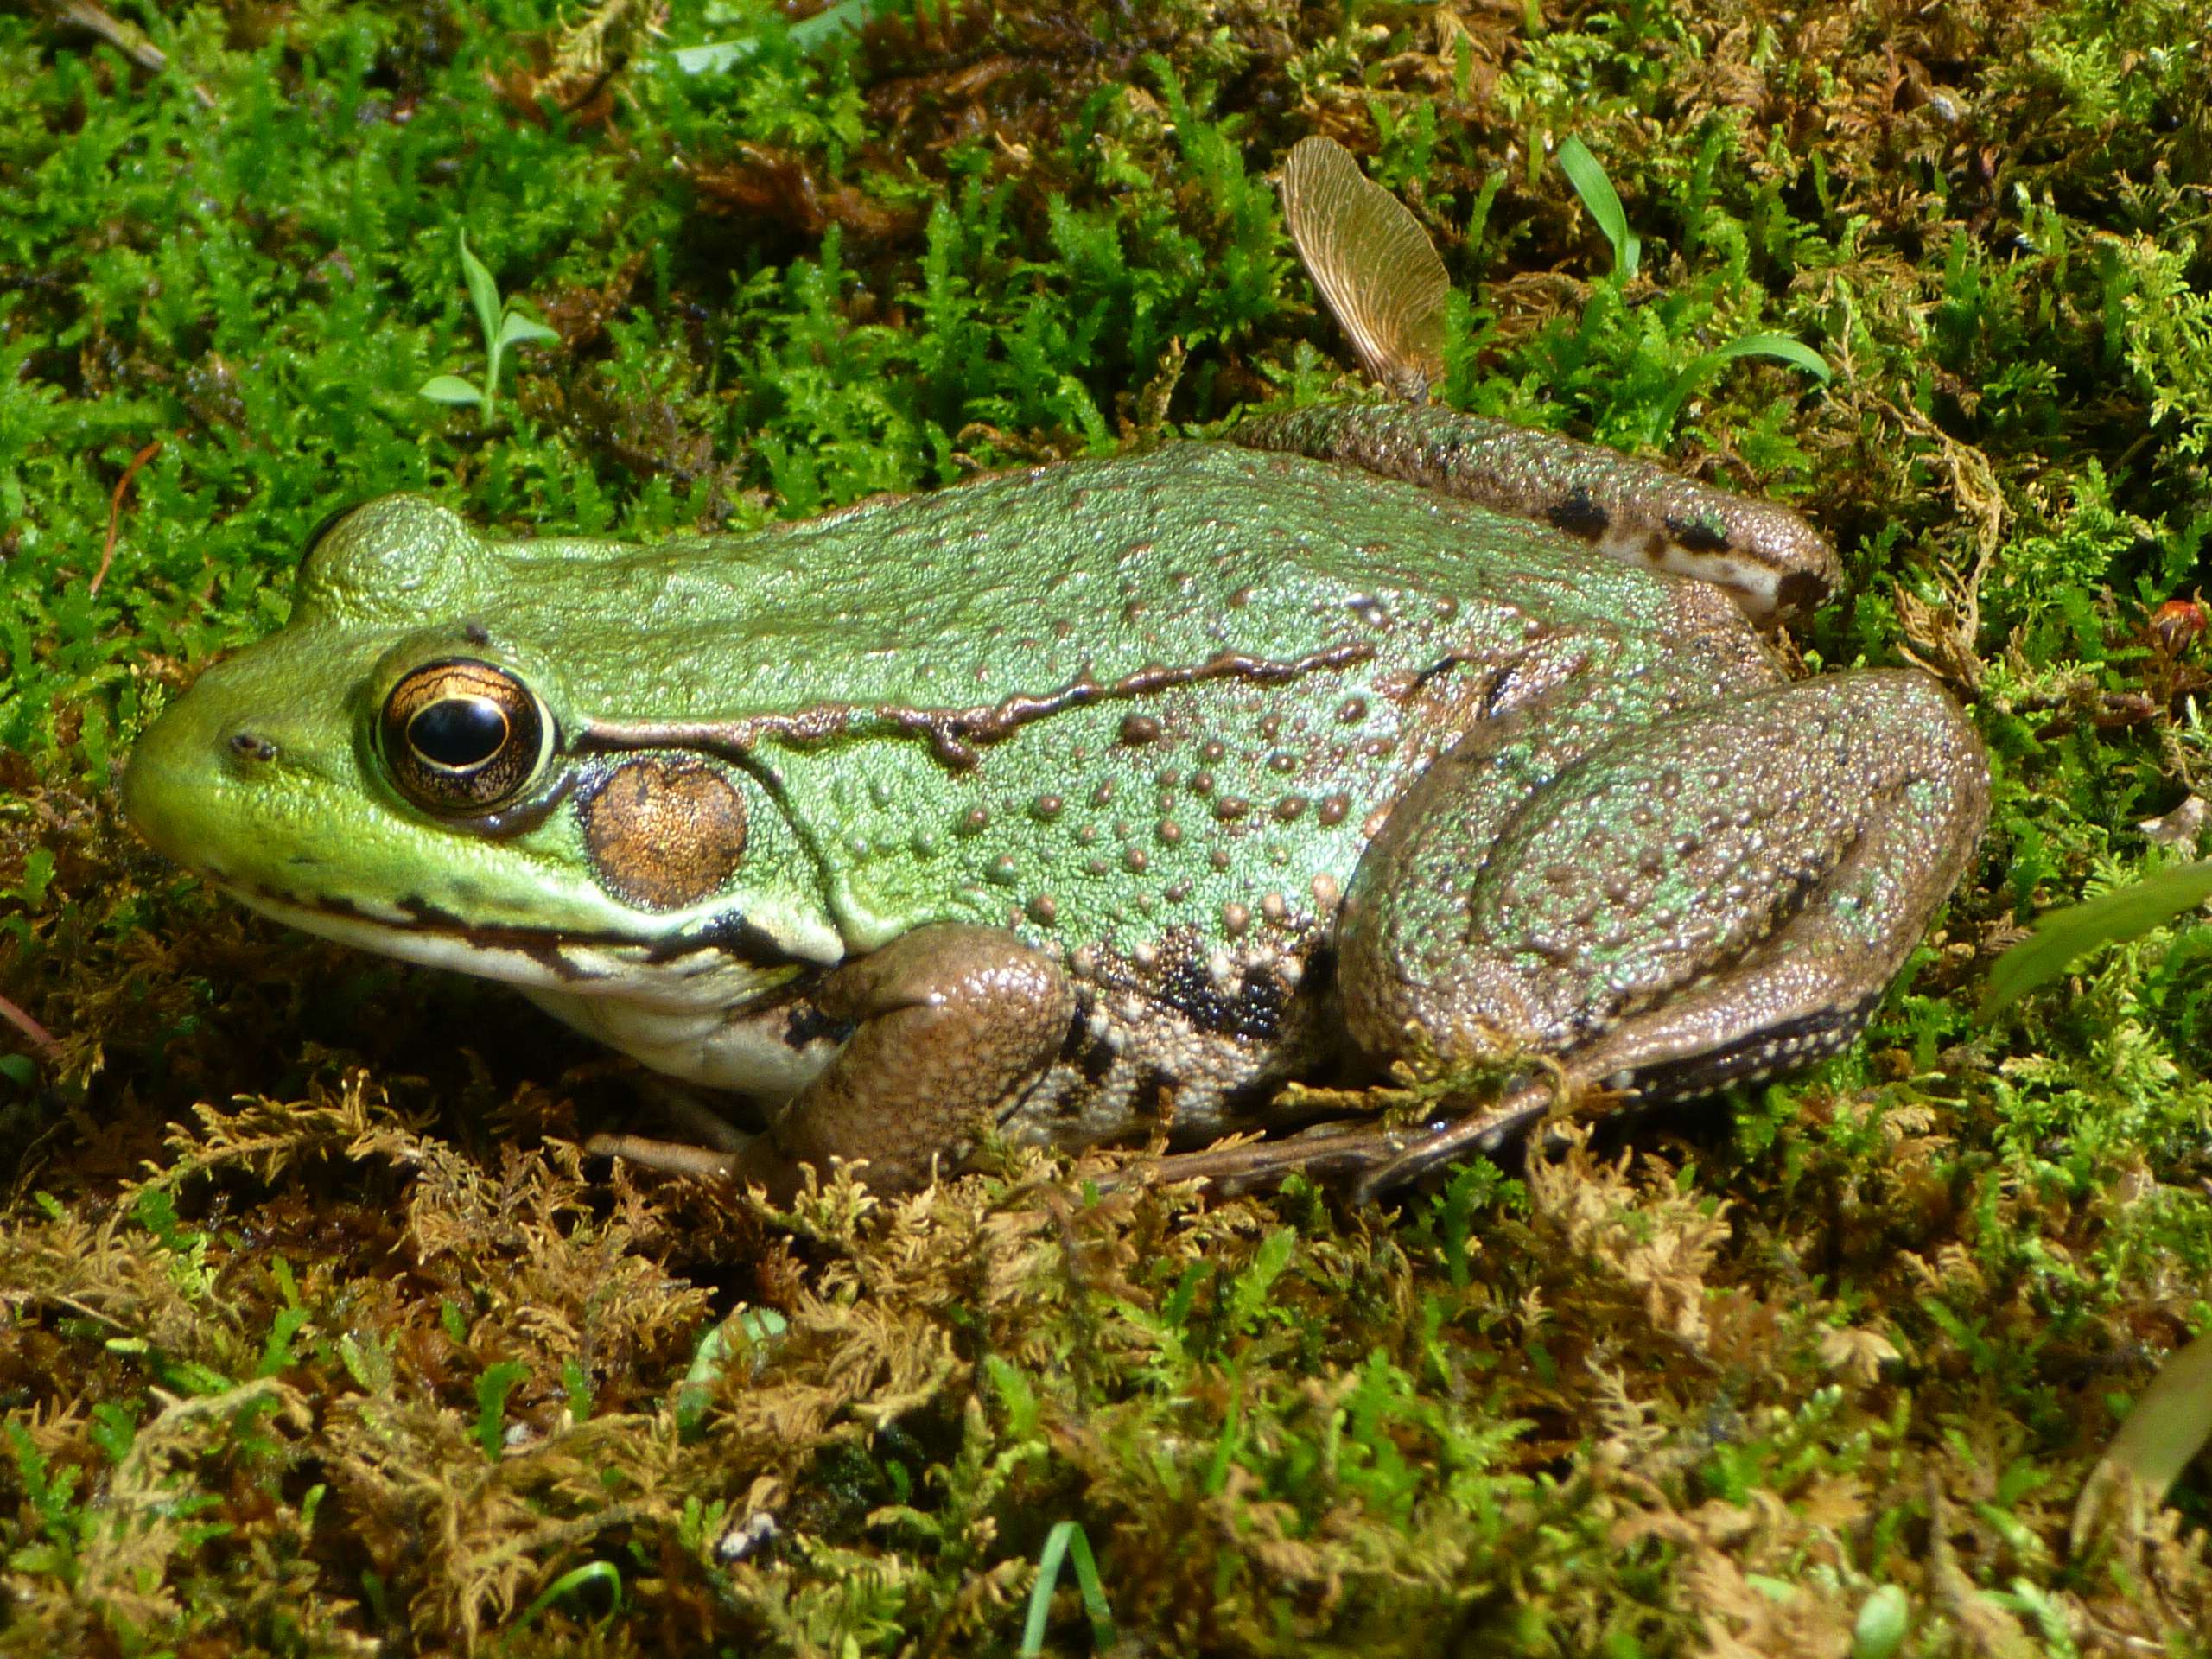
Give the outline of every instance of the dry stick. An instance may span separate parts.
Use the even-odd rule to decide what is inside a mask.
[[[119,520],[124,497],[140,469],[159,452],[163,442],[157,438],[138,451],[126,467],[112,493],[109,524],[101,561],[89,585],[88,596],[96,596],[111,567],[119,533]]]
[[[60,1058],[60,1046],[48,1032],[32,1016],[5,996],[0,996],[0,1018],[16,1027],[29,1041],[42,1060],[50,1065]]]
[[[90,0],[54,0],[43,8],[58,22],[73,25],[114,47],[137,66],[156,74],[167,71],[168,56],[134,27],[121,21]]]
[[[114,17],[91,0],[46,0],[41,8],[57,22],[76,27],[115,47],[138,67],[157,74],[168,72],[168,57],[133,26]],[[213,109],[215,101],[203,86],[188,83],[188,89],[204,108]]]

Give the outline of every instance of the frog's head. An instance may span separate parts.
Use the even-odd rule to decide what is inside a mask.
[[[138,741],[122,785],[124,814],[155,849],[280,919],[359,946],[549,991],[727,1007],[842,952],[807,852],[771,792],[741,764],[683,751],[588,752],[575,741],[594,715],[633,694],[579,664],[598,661],[591,640],[570,639],[581,619],[621,613],[594,591],[593,561],[609,568],[624,550],[601,543],[553,543],[550,567],[527,544],[481,542],[453,514],[419,498],[394,495],[336,514],[311,539],[286,627],[207,671]]]

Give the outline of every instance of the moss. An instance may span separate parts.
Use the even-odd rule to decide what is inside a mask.
[[[1124,1643],[1173,1652],[1839,1652],[1902,1592],[1907,1652],[2203,1651],[2212,1607],[2201,1471],[2145,1531],[2076,1555],[2064,1519],[2087,1468],[2162,1354],[2212,1322],[2212,948],[2195,919],[2102,953],[1991,1025],[1974,1013],[1986,963],[2038,910],[2133,880],[2163,857],[2136,826],[2204,788],[2204,648],[2145,626],[2198,580],[2212,529],[2211,65],[2190,1],[1330,8],[1268,1],[887,6],[861,31],[795,27],[766,4],[339,3],[144,15],[168,67],[155,72],[34,9],[0,24],[0,994],[29,1026],[0,1063],[0,1144],[20,1169],[0,1215],[0,1653],[1011,1652],[1047,1532],[1080,1521]],[[1263,1201],[1117,1186],[1036,1157],[898,1205],[833,1185],[777,1213],[698,1186],[579,1166],[579,1141],[626,1110],[628,1074],[488,988],[423,976],[253,923],[150,858],[116,823],[112,779],[131,734],[207,658],[270,627],[301,537],[334,504],[427,486],[489,524],[640,535],[754,523],[1034,457],[1109,450],[1331,385],[1344,353],[1292,267],[1263,174],[1313,130],[1360,151],[1436,236],[1458,287],[1446,393],[1457,404],[1666,453],[1694,473],[1795,498],[1838,535],[1852,581],[1803,642],[1815,664],[1923,662],[1967,697],[1999,767],[1983,858],[1862,1045],[1812,1073],[1366,1211],[1302,1183]],[[496,425],[416,396],[430,375],[483,368],[454,248],[459,232],[561,340],[512,352]],[[1626,274],[1548,156],[1572,132],[1605,166],[1644,246]],[[1824,391],[1780,364],[1737,360],[1667,408],[1697,359],[1756,332],[1802,339],[1836,370]],[[1057,1651],[1093,1640],[1065,1581],[1046,1627]],[[676,48],[744,41],[726,70],[684,73]]]

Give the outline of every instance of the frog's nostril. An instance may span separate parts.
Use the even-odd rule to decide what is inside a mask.
[[[273,761],[279,753],[276,744],[257,733],[242,730],[233,734],[229,740],[228,747],[233,755],[242,760],[264,763]]]

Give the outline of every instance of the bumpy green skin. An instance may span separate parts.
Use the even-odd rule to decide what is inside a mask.
[[[870,1155],[890,1185],[918,1179],[987,1128],[1073,1144],[1139,1129],[1166,1110],[1186,1137],[1243,1122],[1285,1075],[1421,1050],[1594,1056],[1590,1079],[1700,1086],[1847,1039],[1960,870],[1983,810],[1980,752],[1939,693],[1913,677],[1853,677],[1848,710],[1798,727],[1789,688],[1738,611],[1712,586],[1592,557],[1584,540],[1338,461],[1188,443],[1141,458],[1039,468],[752,535],[640,549],[575,540],[489,543],[427,501],[389,497],[345,517],[307,559],[287,627],[208,672],[140,741],[124,785],[126,811],[157,848],[284,918],[383,950],[513,980],[558,1014],[677,1076],[785,1103],[749,1173],[793,1156]],[[554,734],[546,766],[519,798],[473,816],[424,810],[393,783],[377,719],[393,687],[423,664],[463,658],[505,668],[541,698]],[[622,897],[625,850],[588,843],[585,803],[640,753],[680,763],[743,807],[743,850],[713,890],[648,909]],[[1664,1052],[1614,1052],[1681,998],[1739,993]],[[1863,925],[1792,943],[1830,896]],[[1826,1035],[1794,1050],[1765,1039],[1812,1014]],[[1868,791],[1881,753],[1916,757]],[[1726,707],[1761,710],[1732,742]]]

